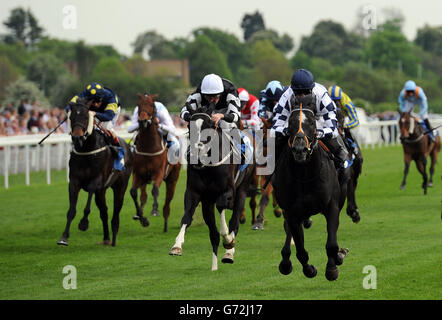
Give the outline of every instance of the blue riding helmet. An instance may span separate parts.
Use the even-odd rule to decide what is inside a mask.
[[[280,82],[276,80],[273,80],[268,83],[265,89],[265,94],[267,99],[271,101],[279,101],[280,98],[284,91],[284,88]]]
[[[96,100],[103,99],[105,96],[105,90],[103,85],[99,83],[95,82],[93,82],[86,87],[86,95],[88,100]]]
[[[311,72],[305,69],[300,69],[295,71],[291,79],[291,88],[294,90],[305,90],[312,89],[315,85],[314,78]]]
[[[414,81],[410,80],[409,80],[405,83],[404,87],[405,91],[415,91],[416,89],[416,83]]]

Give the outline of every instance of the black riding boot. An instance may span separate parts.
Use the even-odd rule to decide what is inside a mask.
[[[347,159],[348,153],[347,149],[340,135],[339,134],[336,138],[326,139],[322,140],[330,150],[334,156],[334,160],[335,162],[336,168],[343,168],[344,164]]]

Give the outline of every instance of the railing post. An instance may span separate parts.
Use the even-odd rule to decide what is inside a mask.
[[[25,145],[25,177],[26,185],[29,186],[30,184],[30,164],[29,149],[29,145]]]

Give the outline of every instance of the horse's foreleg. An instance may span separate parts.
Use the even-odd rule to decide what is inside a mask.
[[[276,200],[276,196],[275,198],[273,187],[271,192],[273,200],[274,215],[279,218],[282,214],[282,210],[280,209],[279,205]]]
[[[103,190],[100,190],[95,193],[95,200],[96,204],[99,209],[100,213],[100,219],[102,220],[103,230],[103,242],[99,244],[108,245],[112,244],[111,243],[109,234],[108,219],[108,208],[106,204],[105,192],[104,188]]]
[[[419,158],[421,159],[416,160],[416,165],[418,170],[422,176],[423,178],[422,188],[424,189],[424,194],[427,194],[427,190],[428,178],[426,171],[426,164],[427,160],[426,159],[423,155]]]
[[[112,235],[112,246],[116,246],[116,239],[119,228],[120,219],[119,215],[124,202],[124,196],[125,190],[124,186],[120,185],[115,185],[114,183],[113,190],[114,199],[113,204],[113,216],[111,221]]]
[[[305,249],[304,244],[304,233],[302,225],[303,219],[299,221],[287,221],[289,228],[289,230],[293,238],[295,244],[296,250],[296,256],[298,260],[301,264],[303,268],[303,272],[306,277],[311,278],[315,277],[317,273],[317,269],[312,265],[308,265],[309,257],[308,253]],[[288,235],[285,242],[289,241]],[[290,214],[289,212],[285,217]]]
[[[268,184],[266,188],[263,188],[266,181],[265,177],[263,177],[262,176],[260,185],[261,189],[261,196],[259,204],[259,212],[257,216],[257,220],[253,222],[252,229],[253,230],[263,230],[264,212],[269,202],[270,198],[271,188],[272,188],[270,184]]]
[[[87,230],[89,225],[88,216],[90,213],[91,202],[93,194],[93,192],[89,192],[86,206],[84,210],[84,215],[82,219],[80,221],[78,227],[81,231],[85,231]]]
[[[212,265],[211,270],[215,272],[218,268],[218,260],[217,255],[220,239],[220,234],[217,229],[214,211],[214,204],[207,200],[203,200],[202,203],[202,208],[203,218],[209,229],[209,234],[212,247]],[[233,257],[232,260],[233,263]]]
[[[400,189],[402,190],[405,188],[407,175],[408,175],[410,163],[411,161],[411,156],[407,154],[404,154],[404,167],[403,180],[401,184]]]
[[[235,232],[233,231],[232,230],[229,234],[229,229],[227,226],[225,215],[225,210],[227,209],[222,209],[220,213],[220,233],[223,239],[223,244],[224,248],[229,249],[233,248],[235,244]],[[233,215],[232,218],[233,220]]]
[[[170,203],[174,195],[177,181],[177,179],[168,179],[166,182],[166,197],[165,202],[163,207],[163,211],[164,225],[163,232],[167,232],[168,224],[168,218],[170,214]]]
[[[146,184],[141,185],[138,181],[138,177],[134,173],[133,177],[132,186],[130,190],[130,194],[133,200],[134,204],[136,208],[136,213],[133,217],[134,220],[140,220],[140,222],[143,227],[147,227],[150,224],[147,218],[143,216],[143,208],[147,200],[146,185]],[[138,203],[138,194],[137,189],[141,187],[141,194],[140,198],[141,204]]]
[[[329,209],[324,214],[326,218],[327,224],[327,236],[326,249],[328,260],[326,267],[326,271],[325,276],[330,281],[337,280],[339,273],[337,265],[341,265],[345,256],[346,252],[344,254],[340,251],[337,240],[337,232],[339,224],[339,210],[337,204],[331,204]]]
[[[158,205],[159,207],[158,203],[159,189],[160,188],[163,176],[164,175],[158,175],[154,180],[153,187],[151,193],[153,197],[153,205],[151,213],[152,216],[159,216]]]
[[[291,248],[290,248],[292,236],[287,223],[285,219],[284,221],[284,228],[286,235],[286,237],[284,245],[281,251],[282,260],[279,265],[279,269],[281,273],[281,274],[286,275],[290,274],[292,271],[292,264],[290,258],[291,252]]]
[[[200,199],[198,194],[192,192],[186,189],[185,194],[185,212],[181,220],[181,228],[179,233],[176,238],[175,242],[169,254],[170,255],[175,255],[182,256],[182,244],[184,243],[184,239],[186,230],[192,223],[193,215],[198,204]]]
[[[67,214],[67,221],[65,229],[61,237],[57,243],[59,245],[63,245],[67,246],[68,244],[69,232],[71,223],[74,218],[76,214],[76,206],[78,199],[78,195],[80,190],[80,186],[72,181],[69,184],[69,208]]]

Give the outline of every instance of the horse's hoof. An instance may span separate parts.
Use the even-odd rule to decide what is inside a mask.
[[[104,240],[101,242],[97,242],[96,244],[98,245],[109,246],[111,245],[111,241],[109,240]]]
[[[427,185],[427,187],[433,187],[433,183],[431,182],[430,181]]]
[[[356,209],[352,210],[354,211],[349,211],[348,210],[347,215],[352,219],[353,223],[357,223],[359,222],[361,218],[360,219],[359,211]]]
[[[279,209],[275,209],[274,212],[275,217],[279,218],[280,216],[281,218],[282,213],[283,212]]]
[[[158,210],[154,209],[151,211],[151,216],[159,216],[160,215]]]
[[[140,219],[140,223],[143,227],[147,227],[151,224],[150,223],[146,217],[141,217]]]
[[[401,190],[405,189],[405,185],[401,185],[400,187],[400,191]]]
[[[252,230],[264,230],[264,227],[262,222],[257,222],[252,226]]]
[[[136,214],[132,217],[134,221],[135,220],[139,220],[140,219],[138,215]]]
[[[227,243],[223,242],[223,247],[226,249],[230,249],[234,248],[235,244],[235,239],[231,239],[233,240],[229,243]]]
[[[303,225],[305,229],[308,229],[312,226],[313,222],[311,219],[307,219],[303,221]]]
[[[330,281],[333,281],[337,279],[339,275],[339,272],[337,267],[333,267],[335,268],[327,268],[325,274],[326,279]]]
[[[64,238],[61,238],[57,243],[57,245],[68,246],[68,240]]]
[[[233,264],[234,262],[234,258],[232,254],[227,252],[226,252],[223,257],[221,261],[223,263]]]
[[[317,268],[312,265],[307,265],[303,267],[303,272],[306,277],[310,278],[314,278],[317,274]]]
[[[281,274],[285,275],[289,275],[292,271],[292,264],[290,260],[286,263],[283,262],[285,261],[281,261],[281,263],[279,265],[279,270]]]
[[[174,247],[170,250],[169,255],[178,256],[182,256],[182,248],[176,247]]]
[[[246,221],[246,217],[245,216],[241,216],[240,219],[240,224],[244,224]]]
[[[84,219],[82,219],[79,223],[78,228],[82,231],[86,231],[88,229],[89,225],[89,221],[87,219],[82,220]]]

